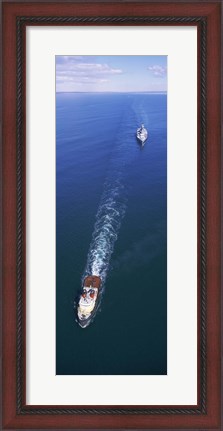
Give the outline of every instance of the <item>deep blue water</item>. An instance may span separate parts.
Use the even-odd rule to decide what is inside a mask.
[[[56,370],[57,374],[167,374],[167,150],[167,96],[163,94],[132,94],[63,93],[57,94],[56,105]],[[91,271],[96,272],[103,278],[103,294],[99,309],[92,323],[85,329],[80,328],[75,319],[75,302],[80,292],[82,277]],[[136,140],[136,130],[142,122],[150,135],[142,149]]]

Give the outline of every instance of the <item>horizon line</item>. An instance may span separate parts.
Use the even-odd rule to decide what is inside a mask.
[[[162,90],[164,91],[56,91],[56,94],[71,93],[79,93],[77,94],[84,93],[98,93],[102,94],[107,93],[129,94],[136,93],[167,93],[167,90]]]

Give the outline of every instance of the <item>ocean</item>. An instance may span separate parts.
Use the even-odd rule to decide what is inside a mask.
[[[167,375],[167,95],[161,93],[57,93],[56,98],[56,375]],[[81,288],[83,277],[92,272],[101,276],[103,283],[103,293],[98,311],[90,325],[83,330],[76,321],[76,305]],[[143,148],[136,141],[136,130],[143,123],[150,134]]]

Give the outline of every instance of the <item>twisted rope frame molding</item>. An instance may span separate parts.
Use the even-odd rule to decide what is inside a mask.
[[[70,16],[66,17],[50,16],[26,16],[17,18],[17,123],[16,127],[17,135],[16,139],[17,143],[17,265],[17,335],[16,365],[17,377],[16,381],[17,395],[17,414],[22,415],[90,415],[168,415],[195,415],[206,414],[206,388],[207,384],[206,365],[206,304],[207,300],[206,293],[206,102],[206,48],[207,25],[205,17],[177,17],[159,16],[127,17],[123,16],[101,17],[76,17]],[[23,92],[24,88],[23,75],[23,58],[22,29],[24,25],[40,23],[45,24],[61,23],[82,24],[91,23],[105,24],[146,24],[200,24],[200,108],[201,112],[200,131],[200,212],[200,240],[200,268],[201,272],[200,287],[201,296],[200,301],[200,337],[200,406],[193,408],[171,408],[167,407],[155,408],[146,407],[132,408],[128,407],[112,408],[104,406],[100,407],[77,407],[44,407],[24,406],[22,401],[24,397],[24,370],[23,337],[25,323],[23,318],[24,312],[23,282],[24,283],[22,266],[25,258],[23,251],[24,232],[23,227],[23,208],[24,204],[23,175],[24,164],[23,157],[25,143],[23,137]]]

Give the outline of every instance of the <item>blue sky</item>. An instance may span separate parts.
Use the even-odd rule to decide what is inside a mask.
[[[167,56],[56,56],[56,92],[105,92],[109,91],[116,92],[135,92],[158,91],[167,91]]]

